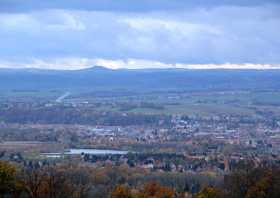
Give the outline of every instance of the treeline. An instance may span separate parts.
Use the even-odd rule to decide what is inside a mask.
[[[93,109],[66,107],[55,106],[53,107],[31,108],[19,108],[17,107],[5,109],[6,108],[0,109],[0,122],[3,121],[7,123],[17,123],[24,124],[29,123],[52,124],[75,124],[96,125],[119,126],[142,125],[157,125],[159,122],[169,124],[170,120],[169,116],[161,115],[151,115],[135,113],[104,112],[98,112]]]
[[[80,198],[84,197],[103,198],[128,197],[132,196],[152,198],[153,197],[165,198],[173,197],[175,198],[188,192],[194,194],[198,192],[202,186],[206,186],[211,184],[215,184],[212,179],[202,175],[167,173],[151,173],[141,169],[124,166],[115,167],[109,165],[103,168],[95,168],[91,166],[81,165],[76,165],[79,163],[73,162],[58,164],[51,164],[39,166],[40,163],[36,163],[35,166],[30,165],[23,167],[16,164],[16,166],[6,162],[0,161],[0,197],[20,197],[43,198]]]
[[[202,188],[199,192],[194,194],[187,191],[183,193],[179,193],[168,187],[164,189],[156,183],[150,183],[143,187],[140,191],[135,189],[124,186],[120,186],[113,191],[114,198],[137,198],[141,197],[170,198],[180,197],[191,198],[280,198],[280,167],[268,168],[260,168],[248,169],[247,168],[233,172],[229,175],[225,175],[223,183],[219,186],[206,186]]]
[[[0,161],[0,197],[9,197],[54,198],[80,198],[84,197],[105,198],[182,198],[186,197],[193,198],[280,198],[280,167],[271,167],[251,168],[248,166],[236,170],[230,174],[225,176],[221,183],[210,179],[210,176],[202,176],[186,174],[184,175],[180,174],[152,173],[137,169],[130,169],[127,167],[114,167],[110,166],[100,169],[72,163],[34,167],[21,167],[10,164],[7,162]]]

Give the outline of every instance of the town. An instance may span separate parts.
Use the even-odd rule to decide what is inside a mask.
[[[280,164],[280,119],[275,105],[274,112],[270,103],[260,106],[252,104],[235,108],[237,102],[215,99],[211,94],[217,95],[247,94],[245,93],[213,93],[207,93],[207,100],[203,101],[204,93],[193,93],[194,97],[200,97],[199,101],[192,101],[188,106],[218,105],[217,103],[225,103],[234,110],[241,108],[240,112],[204,112],[194,114],[175,109],[192,94],[178,94],[176,99],[169,92],[155,96],[147,95],[127,99],[112,97],[102,98],[92,98],[86,101],[75,97],[58,101],[43,100],[38,102],[30,101],[11,101],[3,100],[0,105],[1,130],[0,137],[1,158],[25,164],[29,161],[41,162],[45,161],[60,162],[70,158],[79,159],[80,163],[86,163],[96,167],[105,167],[106,165],[135,167],[156,172],[192,172],[196,173],[211,172],[218,175],[222,175],[234,169],[241,161],[249,161],[256,167],[266,164]],[[90,149],[126,151],[123,153],[91,153]],[[80,149],[83,151],[69,154],[65,151],[71,149]],[[164,108],[175,108],[174,113],[164,113]],[[248,114],[242,112],[248,109],[254,113]],[[157,102],[163,98],[169,98],[163,102]],[[138,112],[132,110],[138,108]]]

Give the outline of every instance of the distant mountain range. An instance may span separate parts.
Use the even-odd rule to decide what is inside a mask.
[[[29,69],[0,69],[0,90],[4,91],[13,90],[69,90],[85,92],[100,91],[139,91],[143,92],[150,91],[181,91],[230,90],[249,90],[280,89],[280,70],[201,70],[179,69],[140,69],[136,70],[124,69],[113,70],[98,66],[96,66],[88,69],[78,70],[51,70]]]

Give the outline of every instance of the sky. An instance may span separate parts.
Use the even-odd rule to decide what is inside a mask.
[[[30,68],[53,69],[79,69],[91,67],[97,65],[114,69],[121,68],[139,69],[144,68],[180,68],[203,69],[213,68],[246,69],[280,69],[280,0],[274,0],[138,0],[48,0],[44,1],[32,0],[0,0],[0,68]]]

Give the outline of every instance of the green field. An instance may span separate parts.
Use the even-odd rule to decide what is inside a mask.
[[[257,110],[261,110],[270,111],[277,114],[280,114],[280,91],[269,91],[247,92],[243,91],[229,92],[185,92],[175,93],[169,92],[151,93],[131,93],[120,95],[116,93],[108,92],[100,96],[97,94],[82,94],[78,92],[71,92],[71,95],[65,99],[62,103],[72,103],[87,102],[96,104],[93,110],[100,111],[107,111],[131,113],[158,114],[175,114],[198,115],[204,115],[202,116],[226,114],[239,115],[245,115],[250,116],[255,115]],[[18,91],[0,92],[0,100],[29,101],[55,101],[58,97],[64,94],[64,92],[54,90],[45,92],[43,91],[29,91]]]
[[[112,108],[105,105],[99,107],[98,110],[103,111],[120,111],[133,113],[156,114],[176,114],[199,115],[213,115],[222,114],[245,115],[250,116],[255,114],[257,109],[269,111],[276,113],[280,113],[280,92],[236,92],[212,93],[206,92],[208,93],[199,93],[187,94],[183,96],[169,95],[152,95],[152,94],[139,97],[124,97],[102,98],[96,98],[95,101],[106,101],[109,103],[119,102],[123,104],[132,105],[136,106],[126,110],[122,110],[122,108],[117,105]],[[161,109],[149,108],[138,105],[142,102],[147,102],[164,107]]]

